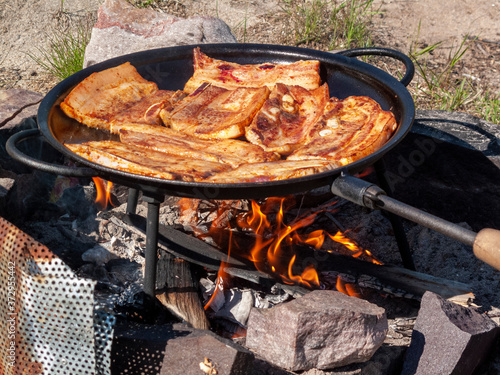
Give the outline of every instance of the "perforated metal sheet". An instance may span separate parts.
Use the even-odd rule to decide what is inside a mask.
[[[113,318],[102,312],[94,314],[94,281],[76,277],[72,270],[47,248],[2,218],[0,218],[0,355],[0,373],[8,375],[13,374],[45,374],[49,375],[88,374],[109,374],[109,349],[111,345]]]

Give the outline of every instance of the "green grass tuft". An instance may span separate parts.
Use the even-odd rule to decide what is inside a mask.
[[[89,22],[82,22],[72,29],[64,31],[58,30],[48,37],[49,42],[47,48],[38,48],[38,55],[27,53],[32,59],[48,73],[62,80],[82,69],[83,67],[85,49],[90,40],[91,32],[91,28]]]
[[[290,26],[295,46],[317,44],[326,45],[327,49],[366,47],[371,46],[372,42],[368,27],[374,14],[373,7],[373,0],[347,0],[343,1],[333,0],[282,0],[282,8],[290,22]]]

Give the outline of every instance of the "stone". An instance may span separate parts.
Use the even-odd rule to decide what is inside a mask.
[[[37,114],[38,109],[38,105],[43,98],[43,95],[39,93],[19,88],[12,88],[14,89],[0,90],[0,128],[5,129],[15,127],[24,120]]]
[[[217,18],[204,16],[196,16],[185,19],[147,9],[136,8],[124,0],[106,0],[98,10],[98,19],[92,31],[91,39],[85,51],[84,68],[99,62],[130,53],[159,48],[175,46],[208,43],[237,43],[236,39],[227,25],[221,20]]]
[[[499,331],[498,326],[487,316],[469,308],[454,304],[431,292],[426,292],[422,298],[421,305],[414,327],[410,346],[407,351],[403,368],[402,375],[452,374],[472,374],[475,370],[488,355]]]
[[[333,370],[325,371],[314,369],[304,372],[300,375],[382,375],[400,375],[401,370],[406,349],[406,346],[387,345],[385,342],[375,353],[370,360],[362,363],[357,363],[337,368]]]
[[[316,290],[302,297],[269,309],[252,309],[248,322],[246,346],[270,362],[287,370],[296,371],[312,369],[330,369],[354,363],[368,361],[382,344],[387,334],[388,326],[385,310],[365,300],[348,296],[338,292],[329,290]]]
[[[165,354],[161,370],[159,375],[198,375],[202,374],[235,375],[252,374],[252,370],[254,357],[251,352],[229,340],[220,337],[206,330],[194,330],[191,334],[173,339],[168,341],[165,350]]]
[[[15,181],[13,178],[0,178],[0,198],[4,198],[13,186]]]
[[[14,184],[5,196],[5,218],[16,225],[21,221],[41,219],[55,213],[60,212],[56,206],[48,201],[48,199],[55,176],[39,171],[34,171],[33,173],[17,175]]]
[[[191,328],[185,324],[146,324],[127,321],[123,322],[119,321],[115,326],[111,354],[111,372],[118,374],[139,374],[152,373],[162,375],[199,375],[208,374],[202,370],[209,368],[217,370],[217,375],[236,375],[251,374],[254,358],[251,352],[229,340],[220,337],[210,331]],[[205,365],[200,367],[200,363]]]

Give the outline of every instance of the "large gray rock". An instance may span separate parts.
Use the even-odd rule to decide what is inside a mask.
[[[127,54],[151,49],[175,46],[208,43],[237,43],[236,39],[227,25],[222,20],[212,17],[197,16],[185,19],[147,9],[136,8],[124,0],[106,0],[98,10],[98,19],[92,31],[91,39],[85,51],[84,67],[115,57]]]
[[[313,368],[326,369],[338,367],[353,363],[367,361],[383,343],[388,329],[388,324],[384,309],[359,298],[350,297],[335,291],[321,291],[317,290],[302,297],[270,309],[253,309],[249,316],[246,345],[268,361],[285,369],[294,371],[305,370]]]
[[[411,344],[406,354],[402,375],[465,374],[472,374],[477,367],[488,355],[499,329],[497,325],[487,316],[476,311],[445,300],[436,294],[427,291],[422,298],[421,307],[413,331]]]

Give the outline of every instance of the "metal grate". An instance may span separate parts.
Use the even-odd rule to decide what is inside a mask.
[[[8,375],[13,374],[41,374],[56,375],[79,374],[84,375],[109,373],[109,356],[114,318],[94,310],[94,295],[95,281],[79,278],[56,256],[50,250],[4,219],[0,217],[0,355],[0,373]]]

